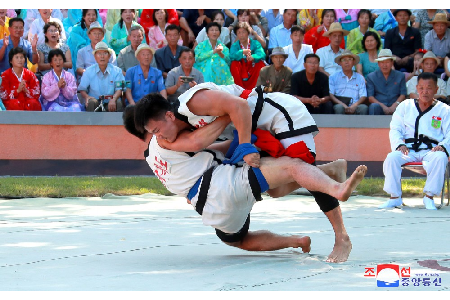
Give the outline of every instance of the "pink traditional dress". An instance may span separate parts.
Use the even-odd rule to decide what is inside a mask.
[[[55,72],[52,70],[45,74],[42,79],[42,92],[41,99],[42,105],[45,111],[69,111],[73,112],[78,111],[82,111],[83,107],[80,103],[77,96],[77,90],[76,81],[73,75],[68,72],[63,70],[61,76],[65,81],[67,85],[63,88],[58,88],[58,82],[60,79]]]
[[[9,68],[1,74],[2,79],[0,91],[0,97],[3,101],[3,103],[7,110],[25,110],[38,111],[42,110],[41,106],[38,99],[40,94],[39,82],[34,73],[23,67],[22,73],[18,75],[14,72],[12,68]],[[21,81],[25,81],[26,91],[16,92]]]
[[[148,38],[149,44],[149,46],[155,49],[156,50],[162,48],[167,45],[167,41],[164,34],[158,25],[149,28]],[[183,42],[183,41],[180,36],[180,38],[178,41],[178,45],[182,46]],[[166,27],[171,24],[170,23],[166,23],[165,27]]]

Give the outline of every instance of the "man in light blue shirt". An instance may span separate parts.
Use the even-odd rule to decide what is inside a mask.
[[[295,21],[296,21],[297,11],[293,9],[285,9],[283,15],[283,23],[275,27],[270,30],[269,44],[268,48],[270,52],[270,50],[276,47],[284,47],[293,43],[290,37],[291,32],[290,30]]]
[[[78,90],[85,100],[86,107],[86,111],[95,111],[100,106],[99,111],[123,111],[123,105],[121,99],[123,87],[125,83],[125,79],[120,68],[117,67],[108,62],[113,52],[104,42],[98,42],[93,53],[97,63],[87,68],[83,74]]]
[[[367,92],[364,77],[358,73],[353,71],[352,68],[359,63],[359,56],[355,55],[350,50],[346,50],[338,56],[335,60],[342,68],[342,70],[333,74],[329,78],[329,85],[330,97],[335,106],[333,107],[335,114],[347,114],[368,115],[368,105],[363,104],[367,98]]]
[[[269,31],[269,33],[271,29],[283,23],[283,15],[280,11],[279,9],[270,9],[266,10],[262,10],[261,12],[261,16],[265,17],[268,21],[268,25]]]
[[[129,104],[133,105],[137,102],[144,96],[150,93],[157,92],[167,99],[167,94],[163,79],[162,72],[159,70],[150,66],[152,61],[155,50],[145,43],[138,46],[136,50],[135,55],[139,63],[139,64],[127,70],[125,78],[128,85],[126,91],[127,106]]]

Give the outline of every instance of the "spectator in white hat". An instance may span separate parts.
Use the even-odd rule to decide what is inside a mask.
[[[109,63],[110,58],[114,52],[105,42],[99,42],[95,47],[93,54],[97,63],[86,69],[82,77],[78,90],[85,101],[86,107],[86,111],[95,111],[101,104],[100,110],[113,112],[116,111],[123,111],[123,104],[121,100],[123,86],[125,83],[125,79],[120,68]]]
[[[144,96],[150,93],[158,92],[165,98],[167,99],[167,94],[161,70],[151,67],[151,63],[155,52],[155,49],[144,43],[139,45],[136,50],[135,55],[139,63],[139,64],[127,70],[125,78],[127,86],[126,91],[126,95],[127,105],[130,104],[134,105],[137,102]]]

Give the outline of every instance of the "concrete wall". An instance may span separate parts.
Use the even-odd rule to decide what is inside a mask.
[[[100,175],[147,175],[151,172],[143,159],[143,152],[148,146],[126,132],[122,125],[121,113],[84,113],[7,111],[0,113],[0,176],[9,175],[77,175],[81,174]],[[390,150],[388,134],[391,116],[353,116],[331,115],[313,115],[321,132],[316,136],[317,160],[323,162],[343,158],[348,159],[351,168],[360,163],[366,163],[372,171],[368,175],[381,176],[380,169],[383,161]]]

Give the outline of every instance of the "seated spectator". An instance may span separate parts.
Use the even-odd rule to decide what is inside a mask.
[[[37,44],[38,46],[45,43],[45,38],[43,29],[45,24],[49,22],[54,22],[59,24],[61,29],[60,32],[60,41],[64,44],[67,40],[63,26],[62,21],[57,18],[51,17],[52,9],[39,9],[39,17],[37,18],[31,23],[29,32],[28,33],[28,40],[30,41],[37,36],[38,40]]]
[[[126,72],[125,80],[130,83],[129,88],[127,85],[126,93],[127,105],[130,104],[134,105],[136,103],[144,96],[150,93],[158,92],[165,98],[167,99],[167,94],[161,71],[155,68],[151,67],[151,64],[155,50],[146,44],[140,44],[135,53],[136,57],[140,64],[130,68]]]
[[[291,78],[291,89],[290,94],[299,99],[306,107],[311,114],[333,114],[333,104],[330,100],[329,91],[329,77],[323,73],[318,71],[319,69],[320,57],[315,54],[307,54],[304,59],[304,70],[293,74]]]
[[[26,57],[31,63],[36,64],[38,61],[37,42],[37,38],[31,40],[31,44],[29,41],[22,39],[24,28],[24,21],[19,18],[10,18],[9,23],[10,36],[4,36],[3,40],[0,40],[0,73],[4,72],[4,71],[10,67],[9,61],[8,60],[9,56],[9,52],[14,48],[18,47],[23,48],[26,54]],[[24,67],[27,68],[27,64],[25,63]]]
[[[122,69],[124,75],[125,77],[126,72],[129,68],[133,67],[139,64],[135,54],[135,52],[140,44],[141,45],[144,39],[144,29],[140,25],[131,27],[130,32],[130,38],[131,44],[120,51],[120,52],[117,58],[117,66]],[[151,65],[152,67],[156,68],[156,63],[152,58]]]
[[[284,51],[282,47],[277,47],[272,50],[270,57],[273,64],[268,66],[263,67],[260,72],[258,80],[256,86],[264,85],[264,93],[279,92],[289,94],[291,89],[291,81],[292,71],[290,68],[283,65],[288,55]]]
[[[431,51],[428,51],[422,58],[419,63],[423,72],[434,73],[436,69],[440,63],[440,59]],[[417,84],[418,76],[415,76],[406,82],[407,90],[407,95],[412,99],[416,99],[420,97],[417,91]],[[434,98],[439,99],[439,98],[444,99],[447,97],[447,85],[445,81],[440,78],[439,77],[437,83],[438,87],[438,91],[434,96]]]
[[[329,45],[331,41],[324,35],[330,28],[330,26],[336,21],[335,13],[333,9],[324,9],[322,13],[322,22],[320,26],[314,27],[305,33],[304,43],[312,46],[315,53],[319,49]],[[343,38],[339,47],[345,50],[345,42]]]
[[[351,30],[347,38],[346,45],[346,49],[350,50],[355,54],[359,54],[365,51],[361,42],[364,36],[367,31],[372,31],[378,35],[377,31],[374,29],[369,27],[371,20],[372,15],[370,11],[365,9],[363,9],[358,12],[358,19],[359,27]]]
[[[319,26],[321,23],[321,18],[323,9],[300,9],[297,15],[297,25],[303,27],[306,33],[308,31],[314,27]]]
[[[407,73],[405,81],[408,83],[409,80],[415,76],[416,76],[420,75],[423,71],[421,67],[422,67],[421,62],[424,55],[424,54],[428,52],[427,50],[423,49],[419,49],[419,50],[414,56],[414,67],[413,72],[409,73]]]
[[[340,46],[345,36],[350,33],[346,30],[342,29],[341,23],[336,22],[331,25],[329,30],[323,34],[324,37],[328,37],[330,41],[330,44],[317,50],[316,53],[320,58],[320,65],[319,70],[329,76],[341,70],[341,67],[335,62],[335,58],[345,51]]]
[[[44,27],[45,41],[46,42],[37,47],[39,54],[39,58],[38,67],[40,74],[44,75],[52,69],[50,62],[48,61],[49,53],[52,49],[61,49],[64,55],[64,70],[69,70],[70,69],[73,73],[72,66],[72,62],[71,53],[68,45],[60,41],[60,35],[61,27],[59,23],[53,22],[48,22]]]
[[[279,12],[281,11],[278,9],[269,9],[265,10],[262,10],[261,12],[261,16],[265,17],[267,19],[268,23],[268,35],[270,35],[270,30],[275,27],[283,23],[283,14]]]
[[[386,31],[384,47],[386,49],[390,49],[396,58],[395,63],[395,68],[399,70],[405,67],[408,72],[411,72],[413,68],[413,55],[421,48],[421,38],[418,29],[408,26],[408,22],[411,15],[411,11],[407,9],[398,9],[393,12],[399,26]]]
[[[335,114],[345,114],[368,115],[368,106],[364,104],[367,98],[367,92],[364,77],[360,74],[352,70],[354,66],[359,63],[359,56],[346,49],[343,53],[336,57],[335,61],[341,66],[342,70],[330,76],[329,81],[329,89],[331,101],[335,103],[333,107]]]
[[[70,49],[73,59],[74,57],[73,69],[77,70],[76,59],[78,56],[78,51],[82,48],[90,44],[91,42],[89,38],[88,33],[91,24],[95,23],[96,25],[99,24],[99,27],[103,28],[102,23],[99,22],[100,18],[98,16],[97,10],[93,9],[82,9],[82,16],[80,21],[73,26],[68,38],[68,42],[67,43]]]
[[[7,17],[7,9],[0,9],[0,39],[3,39],[4,37],[9,35],[9,17]]]
[[[376,59],[378,58],[378,54],[381,48],[382,44],[380,38],[378,34],[371,31],[367,31],[364,36],[361,42],[362,47],[365,52],[359,54],[360,61],[356,67],[357,72],[367,78],[368,74],[372,73],[379,68]]]
[[[440,194],[443,186],[446,168],[448,163],[449,133],[450,107],[432,98],[438,89],[436,74],[423,72],[418,78],[417,90],[419,91],[419,98],[406,100],[398,106],[391,120],[389,138],[392,152],[388,154],[383,165],[383,170],[385,177],[384,191],[390,194],[391,198],[378,208],[388,208],[402,205],[401,174],[403,164],[410,162],[422,162],[427,175],[425,186],[423,190],[424,195],[423,200],[426,209],[437,210],[432,197]]]
[[[22,13],[17,17],[21,17],[24,20],[24,36],[23,36],[26,40],[29,36],[29,31],[31,28],[31,24],[37,19],[41,18],[40,14],[39,9],[23,9],[24,13],[22,15]],[[51,9],[50,13],[50,17],[58,19],[62,22],[63,16],[60,9]],[[43,23],[41,27],[42,29],[43,25]]]
[[[230,32],[228,28],[224,26],[224,14],[220,11],[214,11],[212,15],[213,22],[217,23],[221,26],[220,35],[218,39],[219,40],[226,46],[230,43]],[[195,49],[197,45],[208,39],[207,32],[206,33],[206,28],[205,26],[199,33],[194,44],[194,49]]]
[[[387,31],[398,26],[398,23],[393,13],[393,12],[397,11],[395,9],[391,9],[382,13],[375,19],[374,28],[379,33],[380,37],[384,38],[386,34]]]
[[[447,15],[444,13],[437,13],[432,21],[427,23],[432,24],[433,29],[426,34],[425,39],[424,49],[431,51],[440,59],[442,64],[444,58],[446,57],[446,54],[450,52],[450,30],[448,27],[450,23],[447,19]]]
[[[96,64],[96,60],[93,53],[97,44],[104,40],[105,29],[97,22],[93,22],[87,31],[90,40],[90,44],[87,45],[79,50],[77,56],[77,65],[76,74],[81,77],[86,69],[92,65]],[[112,53],[109,59],[109,63],[114,64],[112,65],[117,65],[115,53]]]
[[[195,54],[193,50],[188,48],[183,48],[180,52],[179,62],[180,64],[179,66],[174,68],[168,73],[167,78],[165,84],[169,102],[173,103],[173,102],[177,101],[179,96],[194,86],[205,82],[203,75],[200,71],[193,67],[195,62]]]
[[[420,9],[417,13],[415,21],[413,25],[411,26],[418,29],[421,35],[422,41],[422,45],[425,45],[425,37],[427,33],[433,29],[432,23],[428,23],[434,19],[437,13],[445,13],[445,11],[441,9]]]
[[[101,105],[102,105],[98,110],[112,112],[119,111],[123,111],[123,104],[121,100],[123,86],[125,79],[120,68],[113,65],[109,61],[114,52],[105,42],[98,42],[93,53],[96,63],[86,69],[82,77],[78,90],[84,99],[86,107],[86,111],[93,112]]]
[[[260,29],[264,38],[269,34],[268,19],[261,15],[262,9],[249,9],[249,15],[250,19],[249,20],[249,24],[253,24],[257,25]]]
[[[184,9],[183,14],[180,18],[180,26],[183,30],[182,37],[184,46],[188,46],[194,43],[195,38],[204,27],[211,21],[212,15],[213,10],[209,9]]]
[[[244,22],[245,23],[240,23],[233,29],[238,39],[231,47],[230,52],[231,65],[230,70],[236,84],[246,89],[251,89],[255,87],[261,68],[265,66],[264,60],[265,58],[265,53],[263,48],[257,40],[253,40],[248,37],[252,29],[249,24]]]
[[[254,40],[257,40],[261,44],[264,49],[266,45],[266,41],[264,37],[260,28],[255,24],[251,24],[250,21],[250,13],[248,9],[238,9],[237,12],[237,20],[230,25],[231,35],[231,44],[235,43],[237,38],[235,32],[234,34],[233,30],[236,25],[241,22],[246,22],[251,25],[250,26],[250,33],[249,37]]]
[[[3,103],[1,99],[0,100],[0,111],[6,111],[6,108]]]
[[[186,47],[178,45],[178,41],[180,37],[180,28],[175,25],[168,25],[165,30],[166,34],[167,46],[160,49],[156,50],[155,55],[156,64],[158,69],[162,71],[163,77],[166,78],[169,71],[176,67],[180,65],[179,59],[180,51]]]
[[[42,106],[44,111],[67,111],[74,112],[83,110],[77,96],[77,90],[76,81],[74,77],[71,73],[64,70],[64,65],[66,61],[64,53],[61,49],[53,49],[49,51],[47,60],[49,61],[53,71],[48,72],[43,76],[41,90],[42,90],[41,97]]]
[[[235,83],[230,72],[230,53],[228,47],[223,44],[219,39],[222,27],[218,23],[212,22],[206,26],[208,39],[199,44],[195,49],[195,63],[194,67],[202,73],[206,82],[212,82],[221,85],[227,85]]]
[[[157,25],[153,17],[155,9],[143,9],[141,14],[140,17],[139,24],[144,28],[145,32],[145,36],[148,36],[149,30],[153,26]],[[176,9],[164,9],[166,12],[167,18],[166,22],[169,24],[175,25],[179,26],[179,17],[177,12]],[[164,32],[164,30],[161,31]]]
[[[148,36],[149,46],[155,49],[159,49],[164,47],[168,44],[164,34],[165,30],[167,26],[172,25],[168,21],[168,15],[167,10],[163,9],[154,9],[152,17],[155,25],[149,28],[148,32]],[[182,45],[184,41],[180,38],[178,41],[178,45]]]
[[[121,19],[114,26],[112,30],[110,39],[109,43],[117,56],[121,50],[131,44],[129,34],[131,27],[136,26],[140,26],[135,20],[136,15],[134,9],[121,9]],[[143,42],[143,43],[147,43],[146,42],[145,36]]]
[[[335,9],[336,19],[336,21],[340,23],[343,29],[350,31],[358,27],[358,14],[360,10],[358,9]]]
[[[1,76],[2,79],[0,91],[0,97],[3,101],[3,103],[7,110],[20,110],[41,111],[42,109],[38,99],[39,99],[40,91],[39,82],[34,73],[25,68],[26,62],[26,53],[24,49],[20,47],[17,47],[8,52],[10,68],[3,72]]]
[[[292,44],[284,47],[283,48],[285,52],[288,56],[284,63],[284,65],[290,68],[293,73],[298,72],[304,69],[304,58],[306,54],[314,53],[311,45],[303,44],[303,42],[305,31],[303,27],[294,24],[291,28],[291,33],[290,37],[292,41]]]
[[[283,23],[271,29],[270,34],[268,49],[272,49],[276,47],[284,47],[293,43],[290,37],[291,32],[290,30],[292,26],[296,22],[297,10],[295,9],[285,9],[283,15]]]
[[[392,54],[391,50],[387,49],[382,49],[379,53],[377,61],[379,65],[379,69],[371,73],[367,77],[367,94],[370,102],[369,111],[369,115],[392,115],[398,106],[406,97],[407,90],[406,92],[405,76],[402,72],[392,69],[396,58]]]
[[[105,39],[106,41],[110,41],[111,36],[114,25],[116,25],[121,19],[121,9],[108,9],[107,12],[105,25],[104,27],[106,31],[105,35]],[[138,21],[137,17],[137,13],[135,9],[135,16],[134,21],[136,22]]]

